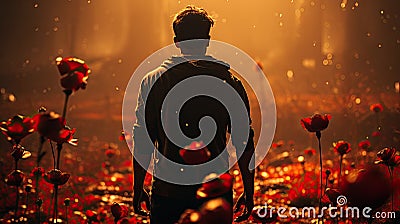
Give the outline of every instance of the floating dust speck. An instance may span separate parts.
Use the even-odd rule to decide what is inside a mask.
[[[8,101],[11,102],[15,102],[16,100],[16,98],[14,94],[9,94],[8,97]]]

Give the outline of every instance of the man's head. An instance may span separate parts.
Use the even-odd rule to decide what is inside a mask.
[[[211,26],[213,26],[214,22],[204,9],[199,8],[192,6],[188,6],[176,15],[173,24],[173,29],[175,34],[174,41],[177,47],[180,48],[182,54],[189,55],[204,55],[209,44],[210,35],[209,34]],[[186,40],[193,40],[196,39],[196,41],[190,41],[186,42]]]
[[[174,41],[176,42],[193,39],[209,39],[210,37],[209,33],[211,28],[214,24],[214,20],[208,14],[204,9],[193,6],[188,6],[178,13],[176,15],[173,22],[173,29],[175,34]]]

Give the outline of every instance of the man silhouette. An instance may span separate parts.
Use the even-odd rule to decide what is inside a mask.
[[[174,122],[170,114],[175,114],[171,108],[173,103],[164,102],[169,92],[182,81],[205,75],[216,78],[230,85],[240,97],[245,106],[246,114],[249,122],[242,127],[248,134],[245,139],[232,133],[232,143],[237,149],[240,144],[244,144],[243,153],[238,162],[242,177],[244,189],[235,206],[235,211],[239,211],[243,205],[243,211],[234,221],[243,221],[249,217],[253,208],[254,180],[254,172],[249,169],[250,162],[254,152],[253,131],[251,127],[250,110],[247,94],[240,80],[229,72],[229,65],[206,54],[210,37],[209,32],[214,22],[204,9],[188,6],[176,15],[173,22],[174,38],[175,45],[180,49],[182,55],[178,57],[172,57],[168,59],[159,67],[145,76],[142,81],[138,96],[138,103],[135,111],[137,120],[134,126],[134,195],[133,202],[134,212],[141,215],[149,215],[146,211],[142,209],[141,202],[145,202],[150,210],[150,219],[152,224],[163,223],[176,223],[183,212],[187,209],[197,209],[204,201],[197,199],[195,194],[200,184],[187,185],[171,183],[154,175],[151,193],[151,204],[148,195],[143,189],[143,184],[146,172],[152,159],[154,158],[154,174],[172,172],[165,164],[165,158],[178,164],[186,164],[179,154],[179,150],[185,145],[191,145],[186,139],[177,143],[168,138],[178,133],[169,133],[168,129]],[[207,130],[200,130],[199,125],[203,117],[211,117],[216,125],[215,135],[211,139],[206,146],[210,152],[210,160],[217,159],[218,165],[210,168],[218,174],[225,172],[229,169],[228,155],[226,151],[227,133],[231,133],[231,122],[235,123],[235,120],[231,120],[228,112],[222,103],[211,97],[199,95],[189,99],[180,109],[178,125],[183,134],[191,140],[208,133]],[[220,196],[233,205],[232,190]],[[171,175],[183,175],[183,172],[176,172]],[[191,45],[189,40],[200,40]]]

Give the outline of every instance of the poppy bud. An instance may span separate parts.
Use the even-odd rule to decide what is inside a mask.
[[[35,202],[38,207],[41,207],[42,203],[43,205],[43,200],[40,198],[35,201],[37,202]]]
[[[48,171],[44,177],[47,182],[56,185],[63,185],[67,182],[70,177],[70,174],[64,173],[57,169],[53,169],[49,171]]]
[[[32,185],[29,184],[25,186],[25,191],[28,193],[30,193],[32,189]]]
[[[120,205],[118,203],[114,202],[111,206],[111,212],[115,219],[118,220],[121,218],[122,213],[122,209]]]
[[[6,177],[5,181],[7,185],[12,186],[20,186],[23,181],[25,176],[23,172],[19,170],[14,170]]]
[[[64,201],[64,205],[66,206],[70,206],[70,198],[65,198]]]
[[[331,173],[331,172],[328,168],[325,172],[328,177]]]

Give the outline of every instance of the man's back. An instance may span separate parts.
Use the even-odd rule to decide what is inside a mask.
[[[168,128],[174,125],[172,122],[176,122],[176,115],[179,119],[179,128],[186,137],[190,139],[194,139],[200,136],[206,135],[209,133],[201,133],[199,125],[201,119],[207,116],[212,118],[216,125],[216,132],[211,141],[207,146],[211,154],[210,161],[223,153],[218,159],[218,166],[212,168],[216,174],[229,170],[228,155],[225,149],[227,141],[226,135],[230,128],[230,119],[229,114],[225,106],[217,99],[204,95],[195,96],[185,102],[179,110],[174,106],[169,104],[165,99],[174,87],[183,81],[193,77],[203,77],[204,75],[218,78],[235,89],[239,94],[244,90],[239,80],[232,76],[227,65],[211,61],[195,60],[189,61],[173,66],[159,76],[152,86],[146,101],[145,113],[146,127],[152,142],[156,142],[158,153],[162,154],[167,159],[180,164],[185,164],[178,151],[185,146],[191,143],[184,139],[179,137],[179,133],[174,132]],[[153,193],[170,197],[194,197],[197,189],[198,185],[185,186],[168,183],[155,178],[153,185]],[[166,168],[165,161],[157,157],[155,171],[158,176],[163,176],[161,172],[174,172]],[[197,85],[203,85],[196,88],[212,88],[213,84],[205,82]],[[172,142],[170,138],[166,135],[166,131],[170,135],[176,135],[175,140],[178,139],[178,142]],[[154,80],[152,76],[146,78]],[[173,175],[180,175],[178,172]],[[198,177],[201,179],[205,177]]]

